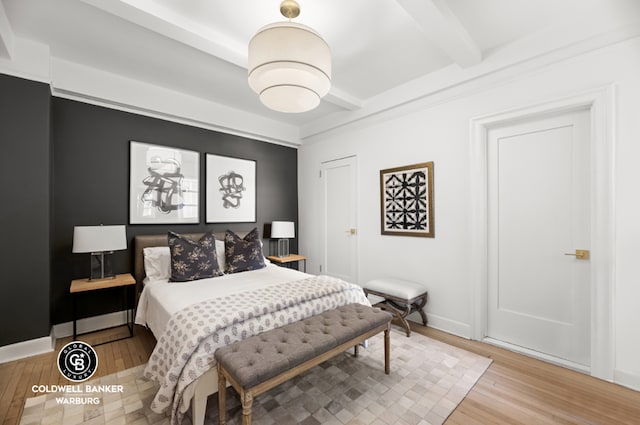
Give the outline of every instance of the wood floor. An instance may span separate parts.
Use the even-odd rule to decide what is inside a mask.
[[[489,345],[464,339],[412,323],[414,331],[455,346],[492,358],[494,362],[446,422],[448,425],[502,424],[506,425],[557,424],[640,424],[640,393],[575,372],[526,357]],[[57,350],[72,339],[68,337],[57,341],[56,348],[54,352],[0,365],[0,425],[18,425],[25,399],[34,395],[30,387],[38,385],[68,384],[56,367]],[[135,337],[95,347],[100,364],[95,377],[111,374],[146,362],[155,344],[155,340],[151,333],[144,328],[136,327]],[[117,332],[127,332],[122,328],[91,334],[82,339],[92,345],[114,337]]]
[[[640,392],[635,391],[588,376],[584,374],[543,362],[490,345],[453,336],[443,332],[417,325],[412,328],[421,334],[495,360],[463,401],[444,424],[452,425],[498,424],[511,425],[582,424],[640,425]]]

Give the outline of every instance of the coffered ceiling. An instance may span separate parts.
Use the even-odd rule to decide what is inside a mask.
[[[330,45],[333,59],[332,89],[316,110],[299,114],[276,113],[263,106],[247,84],[247,44],[258,28],[281,19],[278,0],[0,0],[0,69],[15,69],[34,45],[47,50],[48,78],[55,94],[166,116],[294,145],[314,136],[451,89],[526,62],[555,60],[640,34],[640,0],[301,0],[301,15],[294,20],[316,29]],[[126,93],[118,94],[114,88],[127,86]],[[189,104],[180,110],[180,102],[170,99],[182,99]]]

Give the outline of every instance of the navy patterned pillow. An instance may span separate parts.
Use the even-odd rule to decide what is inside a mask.
[[[197,242],[188,238],[173,232],[168,232],[168,240],[171,256],[171,276],[169,280],[173,282],[182,282],[214,277],[224,275],[217,262],[215,243],[215,236],[210,232],[205,234]]]
[[[244,271],[257,270],[265,267],[265,265],[261,242],[258,229],[256,227],[243,238],[241,238],[232,231],[228,229],[225,234],[225,257],[227,266],[226,273],[235,273]]]

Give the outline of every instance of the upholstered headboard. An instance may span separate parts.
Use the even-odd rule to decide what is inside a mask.
[[[139,235],[134,237],[134,278],[136,279],[138,292],[142,289],[142,282],[145,276],[144,261],[144,248],[158,246],[168,246],[168,240],[167,233],[162,234],[148,235]],[[200,239],[205,233],[183,233],[182,235],[195,240]],[[223,241],[225,236],[224,232],[220,233],[214,233],[217,240]],[[235,232],[239,237],[244,237],[249,231]]]

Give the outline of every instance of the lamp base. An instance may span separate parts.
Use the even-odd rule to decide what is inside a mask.
[[[115,275],[113,271],[112,257],[113,251],[107,252],[101,252],[91,253],[91,264],[89,281],[92,281],[108,279],[115,279]]]
[[[287,239],[278,239],[277,254],[278,257],[286,257],[290,255],[289,248],[289,240]]]

